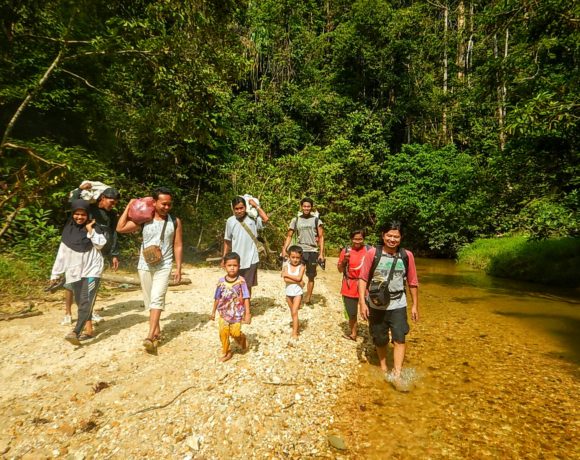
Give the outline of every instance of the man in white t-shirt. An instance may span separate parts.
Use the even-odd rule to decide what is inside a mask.
[[[262,229],[264,223],[268,222],[269,218],[257,201],[253,198],[249,198],[247,203],[243,197],[237,196],[231,202],[234,215],[227,219],[225,228],[223,254],[224,255],[232,251],[237,253],[240,257],[240,275],[243,276],[250,291],[253,286],[257,286],[257,269],[259,261],[257,242],[258,231]],[[251,206],[257,210],[258,216],[254,219],[247,214],[247,205]]]

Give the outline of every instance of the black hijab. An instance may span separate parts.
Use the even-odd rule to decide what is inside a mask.
[[[72,200],[71,207],[71,215],[63,230],[61,241],[68,247],[74,251],[79,252],[87,252],[91,250],[93,246],[91,240],[88,238],[85,226],[88,222],[90,218],[89,211],[89,205],[88,201],[82,199]],[[78,209],[82,209],[86,211],[88,218],[84,224],[78,225],[74,220],[72,215]]]

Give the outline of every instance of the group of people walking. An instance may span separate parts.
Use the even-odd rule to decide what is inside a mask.
[[[114,270],[118,267],[117,233],[142,232],[142,242],[137,266],[145,306],[149,312],[149,331],[142,344],[148,352],[155,352],[161,339],[160,316],[165,307],[165,298],[172,272],[176,284],[181,280],[183,245],[182,221],[170,214],[173,203],[172,190],[162,187],[153,191],[153,218],[140,225],[129,218],[132,199],[118,219],[113,209],[121,195],[114,189],[106,188],[93,205],[82,199],[71,200],[71,215],[63,230],[61,242],[51,275],[51,286],[55,286],[63,274],[78,307],[78,318],[74,329],[64,337],[75,346],[93,337],[92,318],[95,299],[104,265],[104,256],[111,255]],[[411,295],[411,316],[416,322],[419,318],[418,301],[418,282],[413,253],[400,247],[402,235],[400,223],[395,222],[382,230],[382,244],[376,247],[365,245],[365,231],[359,228],[351,233],[351,244],[340,252],[337,268],[343,275],[341,292],[349,326],[345,339],[356,341],[358,336],[358,317],[369,321],[369,330],[379,358],[381,369],[387,374],[387,346],[390,340],[394,345],[394,364],[391,376],[399,378],[405,354],[405,337],[408,332],[406,285]],[[231,203],[233,215],[226,221],[221,265],[226,273],[217,281],[211,318],[219,314],[219,334],[222,347],[221,361],[232,359],[230,338],[234,339],[243,351],[247,349],[248,341],[242,331],[242,324],[251,322],[251,289],[257,285],[260,248],[258,233],[270,219],[256,198],[246,195],[235,197]],[[299,310],[303,304],[312,304],[314,286],[318,266],[325,267],[324,227],[311,199],[306,197],[301,200],[301,212],[290,221],[281,251],[284,260],[281,275],[285,283],[285,293],[292,320],[292,328],[288,346],[296,346],[299,335]]]

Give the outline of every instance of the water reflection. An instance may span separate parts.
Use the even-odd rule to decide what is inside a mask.
[[[544,288],[537,285],[487,277],[479,271],[460,266],[451,261],[419,259],[418,264],[420,283],[421,322],[410,327],[406,364],[412,383],[410,393],[398,392],[387,382],[377,366],[374,351],[364,327],[361,331],[364,340],[357,351],[362,363],[336,409],[337,421],[332,428],[346,440],[349,458],[578,458],[578,415],[580,344],[580,299],[577,291]],[[389,366],[392,366],[392,348],[389,354]]]

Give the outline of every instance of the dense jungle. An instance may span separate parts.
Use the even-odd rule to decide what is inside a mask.
[[[405,223],[405,245],[426,257],[452,257],[473,240],[520,234],[537,242],[556,239],[574,241],[564,252],[578,262],[579,156],[579,23],[577,3],[570,0],[523,1],[433,0],[402,1],[370,0],[245,1],[91,0],[66,1],[6,0],[0,4],[0,204],[1,278],[45,279],[66,216],[68,192],[87,179],[105,182],[122,190],[122,207],[130,197],[146,196],[155,185],[171,186],[177,197],[176,213],[184,218],[187,255],[209,254],[221,245],[224,219],[231,213],[229,202],[237,193],[258,196],[272,218],[263,235],[273,253],[279,251],[290,218],[297,213],[301,196],[311,196],[324,221],[329,253],[347,242],[349,228],[364,226],[372,232],[393,217]],[[137,243],[126,238],[122,250],[134,255]]]

